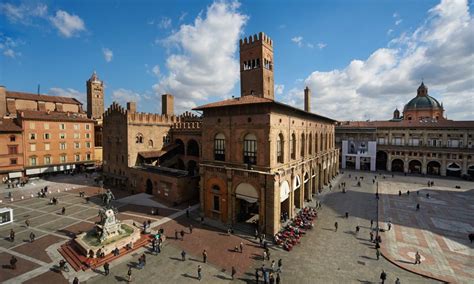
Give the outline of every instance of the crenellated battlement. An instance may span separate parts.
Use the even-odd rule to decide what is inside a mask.
[[[179,116],[180,120],[181,118],[181,122],[186,122],[201,121],[202,119],[201,117],[191,112],[187,111],[180,115]]]
[[[105,112],[104,115],[105,118],[113,113],[120,113],[121,115],[125,115],[127,114],[127,110],[120,105],[116,102],[114,101]]]
[[[273,42],[270,37],[266,35],[262,32],[258,34],[252,35],[247,38],[247,37],[240,39],[240,49],[257,46],[258,45],[266,45],[270,47],[271,49],[273,46]]]
[[[181,122],[175,123],[172,127],[172,129],[179,130],[197,130],[201,129],[202,125],[202,122],[198,121],[193,121],[195,122]]]
[[[132,123],[170,123],[168,124],[176,123],[181,121],[181,118],[174,115],[166,115],[151,113],[138,112],[134,112],[132,113],[128,113],[128,121]]]

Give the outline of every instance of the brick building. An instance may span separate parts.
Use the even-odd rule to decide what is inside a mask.
[[[372,169],[396,172],[445,176],[461,176],[474,178],[474,121],[457,121],[445,119],[443,105],[428,94],[428,89],[422,82],[417,91],[417,96],[408,102],[404,108],[403,115],[396,109],[391,120],[383,121],[354,121],[340,122],[336,127],[336,140],[339,147],[343,147],[344,142],[359,144],[376,143],[376,165]],[[348,168],[356,168],[354,161],[347,157],[342,156],[346,161],[340,162]]]
[[[23,137],[22,130],[21,126],[16,123],[13,119],[0,119],[0,178],[5,181],[9,178],[17,178],[22,177],[23,165]]]

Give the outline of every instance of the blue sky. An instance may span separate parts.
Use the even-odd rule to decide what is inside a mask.
[[[35,92],[39,83],[42,93],[77,97],[85,102],[85,82],[95,69],[106,85],[106,107],[114,100],[123,104],[129,100],[137,100],[139,111],[160,112],[160,93],[168,92],[175,95],[176,112],[180,112],[201,104],[239,95],[238,38],[262,31],[274,40],[276,99],[301,107],[303,88],[307,84],[313,91],[313,111],[338,119],[388,119],[395,107],[401,108],[414,95],[422,77],[428,86],[431,94],[443,102],[449,118],[460,119],[474,119],[474,28],[472,16],[472,3],[464,1],[256,1],[57,1],[6,1],[0,3],[0,83],[10,90]]]

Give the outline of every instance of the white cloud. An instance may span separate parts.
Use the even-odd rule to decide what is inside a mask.
[[[158,77],[162,74],[161,73],[159,65],[154,65],[156,66],[153,66],[152,70],[151,70],[153,74],[157,77]]]
[[[393,29],[389,29],[387,32],[387,35],[391,35],[392,34],[394,30]]]
[[[11,49],[5,49],[3,53],[6,56],[11,58],[15,58],[17,56],[21,54],[19,53],[17,53]]]
[[[59,30],[60,34],[67,38],[74,37],[72,36],[77,36],[80,32],[85,30],[85,25],[83,20],[79,16],[71,14],[67,12],[62,10],[58,10],[55,16],[51,16],[50,19],[53,25]]]
[[[107,48],[102,48],[102,51],[105,61],[108,62],[112,61],[113,57],[113,51]]]
[[[310,48],[314,48],[314,45],[310,43],[307,43],[307,47]]]
[[[20,23],[26,25],[32,24],[33,18],[37,17],[42,18],[46,17],[48,8],[46,4],[39,3],[35,5],[31,4],[23,4],[16,6],[10,3],[2,3],[0,6],[0,13],[5,15],[10,22],[16,23]]]
[[[21,56],[21,52],[16,51],[18,46],[24,44],[24,42],[20,40],[15,40],[10,37],[6,36],[2,33],[0,31],[0,51],[1,49],[3,55],[14,59],[20,56]]]
[[[398,24],[402,23],[403,20],[401,19],[399,19],[395,21],[395,25],[400,25]]]
[[[429,11],[429,15],[425,22],[412,33],[403,33],[397,38],[389,42],[387,46],[377,49],[365,60],[354,59],[345,68],[332,70],[327,72],[315,71],[306,78],[305,83],[314,91],[313,110],[321,114],[337,119],[389,119],[396,106],[401,107],[416,95],[416,90],[423,77],[429,89],[429,93],[443,103],[449,119],[474,119],[474,79],[473,75],[474,57],[474,21],[469,12],[467,1],[443,1]],[[301,107],[303,103],[303,88],[290,90],[284,100]]]
[[[297,47],[302,47],[303,43],[303,37],[301,36],[297,36],[295,37],[294,37],[290,40],[293,42],[297,44],[299,46]]]
[[[400,15],[396,12],[395,13],[394,12],[392,16],[394,17],[392,18],[398,18],[399,16]]]
[[[158,25],[159,28],[166,29],[170,28],[172,24],[172,20],[170,18],[166,17],[162,17],[162,18],[159,24]]]
[[[328,45],[325,43],[318,43],[317,45],[319,49],[322,49],[326,47]]]
[[[242,33],[242,29],[248,18],[238,11],[239,3],[235,2],[223,2],[219,1],[211,4],[207,9],[204,16],[198,15],[193,24],[184,24],[174,33],[162,42],[169,47],[176,47],[166,60],[167,74],[160,79],[153,87],[156,94],[170,93],[176,96],[175,103],[177,111],[188,109],[213,97],[222,98],[229,94],[239,79],[239,64],[236,55],[239,37]]]
[[[179,18],[180,23],[181,22],[184,21],[184,20],[188,14],[187,12],[182,12],[182,13]]]
[[[275,84],[275,86],[274,91],[276,95],[280,95],[284,93],[283,92],[285,87],[283,84]]]
[[[74,98],[78,100],[86,107],[86,94],[71,88],[67,88],[65,89],[57,87],[54,87],[49,89],[48,94],[51,95],[56,96],[69,97]]]
[[[112,97],[113,101],[115,101],[121,104],[124,104],[128,102],[139,102],[141,99],[141,95],[133,91],[122,88],[118,89],[113,91],[112,93]]]

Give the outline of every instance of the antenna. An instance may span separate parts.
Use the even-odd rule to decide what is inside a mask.
[[[37,94],[40,95],[40,84],[38,84],[37,89]]]

